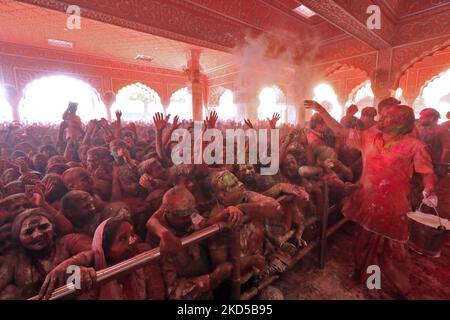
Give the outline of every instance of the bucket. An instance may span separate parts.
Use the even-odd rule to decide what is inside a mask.
[[[407,213],[408,219],[410,237],[409,242],[409,247],[413,250],[421,254],[433,257],[439,257],[441,252],[441,248],[446,241],[450,232],[450,221],[440,217],[435,207],[434,210],[437,215],[428,214],[421,212],[423,201],[418,211]]]

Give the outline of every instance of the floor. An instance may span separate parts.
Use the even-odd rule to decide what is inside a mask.
[[[343,300],[362,300],[385,299],[395,299],[387,295],[380,296],[377,290],[369,290],[363,285],[355,284],[350,280],[353,270],[353,260],[351,247],[353,228],[352,224],[348,223],[329,239],[326,265],[323,270],[318,267],[316,250],[289,271],[283,274],[274,285],[281,290],[287,300],[320,300],[324,299]],[[450,299],[450,237],[443,249],[440,258],[430,258],[411,252],[413,262],[411,282],[414,288],[413,299]]]

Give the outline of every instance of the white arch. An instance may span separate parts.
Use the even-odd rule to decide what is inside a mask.
[[[236,120],[237,116],[237,107],[234,103],[234,98],[232,90],[226,89],[220,97],[218,107],[215,109],[218,114],[219,119],[224,120]]]
[[[0,86],[0,123],[7,122],[12,122],[13,119],[12,108],[10,104],[7,99],[7,96],[5,88],[1,85]]]
[[[351,104],[356,104],[358,107],[358,112],[355,116],[360,117],[361,111],[364,108],[368,106],[373,107],[374,103],[374,96],[373,92],[371,88],[371,80],[366,80],[354,88],[350,94],[348,99],[344,107],[345,111]]]
[[[172,94],[169,105],[167,109],[167,114],[171,114],[172,118],[177,115],[178,115],[181,120],[193,120],[192,107],[192,95],[189,91],[187,87],[185,87],[178,90]]]
[[[25,88],[23,97],[19,103],[19,109],[21,121],[31,123],[37,122],[44,123],[58,123],[62,121],[62,115],[66,109],[69,102],[78,102],[77,114],[85,122],[95,118],[99,119],[106,116],[106,109],[97,91],[88,84],[78,79],[62,75],[55,76],[48,76],[37,79],[28,84]]]
[[[151,88],[139,82],[128,85],[119,90],[118,94],[116,96],[116,100],[111,108],[111,112],[114,118],[114,112],[121,109],[123,121],[144,121],[148,122],[152,121],[152,118],[155,113],[160,112],[164,113],[164,111],[159,94]]]
[[[440,114],[441,118],[439,122],[445,121],[446,117],[446,113],[450,111],[450,69],[442,73],[438,76],[434,78],[430,81],[422,88],[421,93],[414,103],[414,110],[417,118],[421,110],[425,108],[433,108],[437,110]]]
[[[282,91],[278,86],[274,85],[272,86],[263,88],[259,94],[258,119],[260,120],[264,120],[272,117],[273,113],[279,113],[281,117],[280,119],[280,123],[285,123],[288,117],[287,112],[286,97]]]
[[[334,90],[332,86],[326,83],[322,83],[317,85],[314,89],[314,96],[313,100],[314,100],[322,104],[328,111],[334,119],[339,120],[343,117],[343,109],[338,100],[338,97]]]

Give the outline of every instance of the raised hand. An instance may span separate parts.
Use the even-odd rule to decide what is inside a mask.
[[[117,119],[120,120],[122,116],[122,112],[119,110],[118,109],[115,113]]]
[[[166,123],[165,119],[163,114],[158,112],[153,116],[153,120],[156,128],[157,130],[161,130],[165,127]],[[170,118],[170,115],[169,116]]]
[[[313,100],[304,100],[304,105],[306,109],[310,109],[314,110],[318,112],[326,111],[324,107],[317,102]]]
[[[244,123],[250,128],[253,129],[254,127],[252,123],[249,119],[244,119]]]
[[[177,116],[175,116],[172,124],[172,128],[173,130],[177,129],[180,125],[179,118],[178,114]]]
[[[207,128],[214,128],[218,119],[218,115],[216,111],[212,111],[209,116],[206,117],[206,124],[205,124]]]
[[[274,129],[276,128],[276,124],[280,119],[281,117],[279,113],[275,113],[273,114],[271,119],[267,118],[267,120],[269,123],[271,128]]]

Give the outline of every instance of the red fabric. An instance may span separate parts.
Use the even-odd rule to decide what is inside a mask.
[[[343,214],[350,219],[355,221],[368,230],[393,239],[404,242],[408,240],[409,236],[406,213],[411,210],[409,197],[411,180],[414,171],[425,174],[433,174],[433,169],[430,156],[426,150],[426,146],[420,141],[409,136],[404,136],[386,144],[380,131],[374,128],[365,131],[351,130],[347,143],[361,150],[363,159],[363,171],[360,181],[361,188],[352,194],[344,203]]]
[[[374,273],[367,273],[368,266],[375,265],[380,268],[381,276],[380,282],[382,290],[389,293],[399,294],[404,297],[411,291],[410,276],[411,262],[409,252],[406,244],[391,240],[387,238],[365,230],[363,228],[359,228],[354,241],[355,272],[354,279],[362,283],[366,283],[367,279]]]
[[[318,132],[314,130],[310,130],[307,134],[307,137],[308,145],[312,146],[314,148],[321,146],[327,146],[327,145],[321,133]]]

